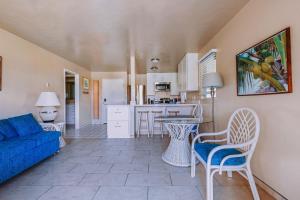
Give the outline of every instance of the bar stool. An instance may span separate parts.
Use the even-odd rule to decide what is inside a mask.
[[[148,138],[150,137],[149,122],[149,111],[139,111],[137,112],[139,116],[138,131],[138,137],[140,137],[140,133],[142,125],[142,123],[146,123],[146,129],[148,132]],[[145,119],[143,119],[143,116],[145,116]]]
[[[152,137],[153,137],[156,126],[154,125],[158,124],[159,126],[156,128],[160,128],[161,134],[162,139],[163,137],[163,123],[159,120],[155,119],[155,117],[161,116],[163,113],[163,111],[151,111],[152,113],[153,118],[152,119]]]
[[[171,116],[178,116],[180,113],[180,111],[172,110],[173,111],[168,111],[168,114]]]

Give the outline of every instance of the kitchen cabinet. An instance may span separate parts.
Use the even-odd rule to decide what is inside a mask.
[[[187,53],[183,58],[178,65],[178,87],[179,91],[197,91],[198,89],[198,54],[196,53]]]
[[[107,134],[108,138],[130,138],[130,112],[129,108],[130,109],[129,105],[108,105],[107,108]]]
[[[150,96],[154,96],[155,94],[155,82],[171,82],[171,88],[170,95],[179,95],[179,93],[177,83],[177,73],[147,73],[147,95]]]

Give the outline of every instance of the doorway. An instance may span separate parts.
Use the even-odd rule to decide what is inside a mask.
[[[65,99],[65,117],[66,129],[68,130],[72,130],[79,129],[79,74],[77,74],[71,71],[65,69],[64,74],[64,85],[65,93],[64,91]]]
[[[101,113],[102,123],[107,123],[107,105],[118,104],[126,104],[127,102],[127,95],[125,81],[122,79],[102,79],[102,89],[101,108],[102,112]]]

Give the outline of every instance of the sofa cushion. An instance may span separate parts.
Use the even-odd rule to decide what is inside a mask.
[[[35,134],[43,131],[42,127],[40,125],[36,120],[31,113],[29,114],[28,114],[16,117],[10,118],[8,120],[11,125],[15,128],[19,136],[23,136]]]
[[[220,145],[216,144],[202,143],[197,143],[199,144],[195,144],[195,150],[206,163],[210,152],[216,147]],[[220,165],[220,164],[223,159],[224,158],[229,155],[241,154],[241,152],[239,150],[235,149],[231,148],[233,149],[225,149],[217,151],[212,158],[212,160],[211,164],[214,165]],[[232,165],[236,166],[237,165],[241,165],[245,163],[246,161],[245,155],[241,157],[227,159],[224,165],[228,166],[232,166]]]
[[[25,141],[21,140],[20,137],[18,137],[0,142],[0,162],[1,164],[1,160],[6,160],[11,158],[20,154],[23,154],[27,151],[34,148],[35,146],[35,145],[34,141],[29,140]]]
[[[37,133],[33,135],[29,135],[21,137],[20,136],[20,140],[29,140],[34,141],[36,147],[43,144],[54,140],[58,140],[59,136],[60,136],[60,132],[56,131],[43,131],[38,133]]]
[[[7,119],[2,119],[4,120],[0,120],[0,133],[3,137],[4,135],[4,139],[8,139],[13,138],[18,136],[18,135],[14,127],[12,126],[11,125]]]
[[[3,135],[0,133],[0,141],[3,141],[5,139]]]

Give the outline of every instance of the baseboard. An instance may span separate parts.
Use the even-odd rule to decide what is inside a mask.
[[[148,133],[149,132],[145,130],[141,130],[140,133],[142,135],[147,135]],[[161,132],[159,131],[154,131],[154,135],[161,135]],[[165,135],[169,133],[167,131],[163,131],[164,136]],[[150,132],[150,136],[152,134],[151,130]],[[137,135],[137,130],[136,133]]]
[[[287,198],[286,198],[282,195],[267,184],[255,176],[254,177],[255,181],[258,186],[259,186],[264,190],[270,195],[276,199],[277,200],[287,200]]]

